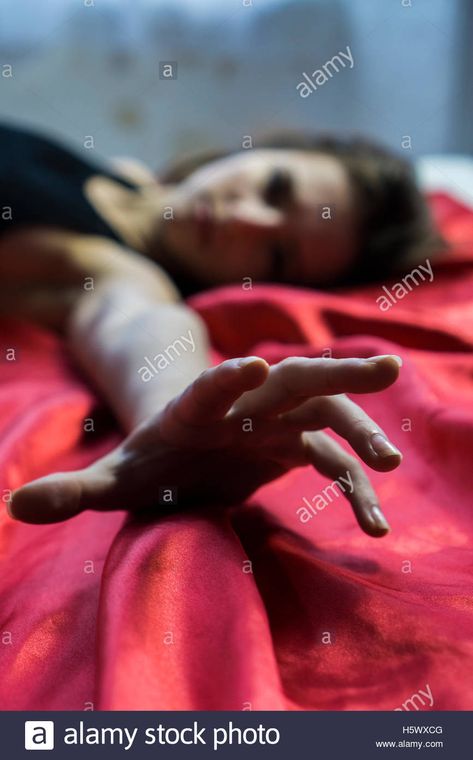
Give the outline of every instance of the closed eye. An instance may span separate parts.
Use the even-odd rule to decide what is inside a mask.
[[[263,191],[263,199],[270,205],[279,208],[289,202],[292,198],[294,190],[294,183],[291,175],[288,170],[280,168],[275,168],[271,173],[265,184]]]

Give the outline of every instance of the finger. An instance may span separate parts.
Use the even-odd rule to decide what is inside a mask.
[[[8,512],[13,519],[35,524],[55,523],[71,518],[86,509],[120,509],[128,505],[123,502],[124,491],[118,489],[117,481],[112,471],[97,465],[78,471],[52,474],[33,481],[15,491],[8,507]]]
[[[179,396],[170,403],[165,411],[163,421],[163,430],[165,430],[169,421],[173,424],[178,423],[191,427],[205,426],[223,418],[236,401],[243,393],[264,383],[269,371],[269,365],[261,358],[253,356],[239,359],[231,359],[205,371]]]
[[[350,503],[356,518],[363,531],[373,537],[381,537],[387,534],[390,529],[389,525],[380,508],[378,500],[373,488],[366,474],[358,461],[353,457],[346,453],[338,443],[322,432],[303,434],[308,460],[315,468],[320,473],[337,483]]]
[[[348,441],[357,454],[372,468],[379,471],[389,471],[394,469],[402,462],[402,454],[388,438],[382,429],[355,403],[344,395],[309,400],[296,409],[281,416],[280,419],[291,429],[302,431],[329,428]]]
[[[342,359],[310,359],[302,357],[291,357],[271,367],[268,378],[262,387],[245,394],[236,405],[236,410],[247,415],[268,414],[273,415],[297,407],[306,399],[316,396],[334,395],[344,393],[367,393],[383,390],[398,378],[401,359],[390,355],[365,359],[358,358]]]

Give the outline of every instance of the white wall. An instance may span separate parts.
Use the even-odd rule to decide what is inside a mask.
[[[256,135],[268,129],[294,127],[367,133],[399,148],[403,134],[412,138],[412,155],[472,150],[471,103],[467,96],[469,47],[462,15],[470,4],[461,0],[293,0],[173,0],[172,7],[160,0],[1,0],[0,9],[0,117],[19,120],[61,133],[79,143],[92,134],[97,150],[105,155],[132,154],[155,166],[175,153],[223,145],[240,145],[243,135]],[[295,89],[303,72],[311,72],[349,44],[355,68],[342,70],[309,97],[303,100]],[[177,81],[158,80],[158,61],[178,61]],[[11,65],[13,77],[1,76]]]

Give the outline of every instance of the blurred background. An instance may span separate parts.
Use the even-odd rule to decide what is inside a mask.
[[[395,148],[409,150],[413,158],[429,154],[470,154],[473,150],[472,109],[473,31],[473,3],[468,0],[171,0],[2,0],[0,7],[0,117],[43,128],[83,146],[85,142],[103,156],[135,156],[155,168],[175,155],[224,146],[241,146],[243,140],[277,128],[300,128],[364,133]],[[304,73],[312,72],[349,45],[355,66],[345,68],[306,99],[295,90]],[[177,78],[171,80],[158,77],[163,62],[177,62]]]

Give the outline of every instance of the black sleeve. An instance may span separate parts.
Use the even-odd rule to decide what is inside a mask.
[[[0,124],[0,234],[13,228],[37,225],[56,226],[87,234],[94,234],[119,239],[116,233],[99,214],[85,196],[83,188],[87,179],[94,175],[105,175],[128,187],[136,187],[108,170],[105,164],[91,161],[56,142],[27,130]]]

